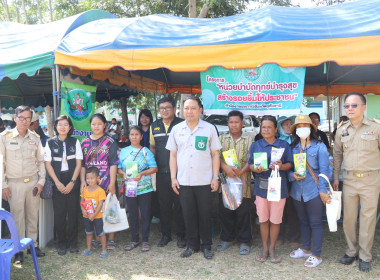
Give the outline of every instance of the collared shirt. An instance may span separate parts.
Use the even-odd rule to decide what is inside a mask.
[[[239,167],[240,170],[245,166],[248,161],[249,149],[253,141],[253,138],[247,135],[241,135],[241,137],[235,141],[230,134],[228,134],[219,136],[219,139],[223,148],[220,151],[220,156],[221,160],[224,160],[223,156],[223,152],[228,150],[235,149],[237,156]],[[251,198],[251,172],[247,172],[242,175],[238,177],[243,181],[243,198]]]
[[[320,195],[318,193],[327,193],[329,189],[328,184],[325,179],[319,177],[318,186],[316,184],[314,180],[308,170],[306,168],[306,178],[300,181],[296,181],[293,176],[294,171],[289,171],[288,174],[289,181],[292,182],[291,193],[292,198],[300,202],[302,197],[305,203],[306,202]],[[310,145],[304,152],[301,148],[302,153],[306,153],[306,159],[309,164],[317,176],[320,174],[325,174],[328,178],[329,170],[329,154],[325,145],[323,142],[317,142],[313,140]],[[300,143],[298,143],[292,150],[293,155],[301,153],[300,150]]]
[[[20,136],[17,127],[13,129],[2,132],[0,136],[0,154],[4,155],[5,171],[2,178],[3,182],[3,188],[8,188],[7,179],[10,178],[14,179],[23,178],[27,178],[35,175],[39,175],[38,184],[44,185],[46,173],[44,163],[44,153],[39,136],[34,132],[28,130],[25,137]]]
[[[267,152],[268,166],[271,159],[271,155],[272,147],[279,148],[284,148],[284,152],[281,158],[282,164],[288,163],[292,163],[292,153],[289,144],[285,141],[280,139],[276,139],[274,143],[270,145],[264,138],[252,143],[249,153],[249,160],[248,162],[250,166],[254,163],[254,159],[253,154],[258,153]],[[267,179],[270,177],[272,170],[270,169],[266,171],[259,173],[253,173],[255,177],[255,183],[254,194],[259,196],[263,198],[267,198],[267,189],[263,189],[259,187],[259,178]],[[281,171],[279,171],[281,179],[281,198],[287,198],[288,196],[287,180],[286,171]]]
[[[212,159],[211,152],[222,149],[215,127],[214,126],[200,119],[198,123],[192,132],[187,123],[187,121],[182,122],[174,126],[170,134],[166,147],[168,150],[177,152],[177,179],[180,185],[190,186],[205,185],[211,184],[213,174],[212,165]]]
[[[61,171],[65,171],[69,170],[69,168],[67,160],[69,160],[66,155],[66,144],[67,143],[63,142],[63,150],[61,167]],[[75,159],[78,159],[83,160],[83,154],[80,142],[77,139],[75,149]],[[49,146],[47,145],[44,150],[44,161],[52,162],[52,153]]]
[[[343,161],[344,169],[348,171],[357,172],[364,172],[380,170],[380,124],[375,121],[364,117],[361,123],[356,127],[349,121],[344,122],[337,130],[335,138],[334,149],[334,169],[333,174],[334,180],[338,180],[342,161]]]

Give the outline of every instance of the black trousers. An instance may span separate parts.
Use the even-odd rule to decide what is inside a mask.
[[[172,189],[171,182],[170,173],[157,173],[156,177],[157,187],[157,191],[158,199],[160,207],[160,214],[161,232],[163,236],[171,237],[172,215],[173,209],[174,207],[175,219],[176,233],[178,237],[185,237],[185,224],[179,197]]]
[[[252,236],[251,213],[251,198],[243,198],[242,204],[235,210],[231,210],[224,207],[223,203],[222,194],[220,194],[219,201],[219,214],[221,225],[221,232],[220,237],[222,241],[232,242],[235,238],[240,243],[248,243],[252,241]]]
[[[133,242],[139,242],[139,208],[141,213],[142,237],[142,242],[148,242],[149,238],[151,219],[151,204],[152,192],[142,194],[135,197],[126,197],[126,201],[129,215],[129,220]]]
[[[300,225],[299,220],[296,209],[293,203],[293,199],[290,197],[286,199],[286,203],[284,209],[282,222],[280,226],[280,232],[278,238],[278,240],[285,240],[286,223],[288,226],[288,237],[291,243],[292,242],[300,242],[300,236],[301,238],[300,229]]]
[[[193,186],[180,186],[179,194],[180,202],[182,207],[186,230],[186,234],[188,242],[188,247],[194,250],[205,249],[211,249],[212,241],[211,212],[211,185]],[[199,243],[201,239],[202,244]]]
[[[77,247],[78,229],[78,220],[79,198],[79,185],[76,185],[69,194],[64,194],[60,193],[55,185],[53,188],[53,198],[54,220],[54,225],[58,240],[58,246],[63,249],[69,246],[73,247]],[[59,180],[66,186],[71,180],[71,176],[69,176],[69,172],[64,172],[66,173],[61,173]],[[66,217],[68,224],[68,231],[66,231]]]

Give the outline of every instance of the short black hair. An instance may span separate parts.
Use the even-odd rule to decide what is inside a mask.
[[[99,174],[99,169],[97,167],[91,166],[93,167],[88,167],[86,170],[85,174],[89,174],[92,173],[96,175],[98,178]]]
[[[29,111],[31,113],[31,117],[33,116],[32,113],[32,111],[30,107],[25,105],[22,105],[18,106],[15,110],[15,115],[17,116],[21,113],[25,111]]]
[[[276,129],[277,127],[277,121],[275,117],[271,115],[264,115],[261,120],[260,131],[261,134],[261,129],[263,121],[268,120],[268,121],[272,121]]]
[[[97,118],[100,119],[105,125],[107,122],[107,121],[104,115],[99,113],[95,113],[97,114],[92,115],[90,119],[90,124],[92,123],[93,119]]]
[[[243,118],[243,113],[239,111],[235,110],[231,111],[228,113],[228,119],[229,121],[230,117],[234,117],[235,116],[240,117],[241,120],[243,120],[244,116]]]
[[[53,127],[56,134],[58,136],[57,126],[59,121],[66,120],[69,124],[70,128],[71,127],[68,133],[68,136],[71,136],[74,130],[74,129],[71,118],[69,116],[65,115],[61,115],[54,121],[54,125]]]
[[[203,106],[201,100],[200,101],[199,97],[195,96],[190,96],[189,98],[184,101],[184,103],[189,100],[193,100],[197,102],[199,107],[199,108],[203,108]]]
[[[111,122],[112,121],[115,120],[116,122],[116,118],[112,118]]]
[[[366,99],[364,95],[358,92],[353,92],[349,93],[345,96],[344,101],[345,103],[346,101],[346,99],[350,96],[355,96],[353,95],[359,96],[364,105],[366,105]]]
[[[142,125],[140,119],[142,115],[144,115],[150,119],[150,125],[153,121],[153,117],[151,111],[147,109],[144,109],[140,111],[138,118],[138,126],[141,127],[142,127]]]
[[[313,112],[309,114],[310,119],[312,115],[316,115],[318,117],[319,123],[320,121],[320,116],[317,112]]]
[[[4,124],[2,119],[0,117],[0,127],[3,127]]]
[[[160,106],[160,104],[167,102],[171,103],[171,104],[173,107],[174,108],[176,107],[176,103],[173,97],[171,96],[166,96],[162,98],[158,101],[158,106]]]
[[[130,126],[129,134],[130,134],[132,130],[136,130],[139,131],[140,134],[143,135],[143,131],[141,127],[137,126],[132,126],[131,128]]]

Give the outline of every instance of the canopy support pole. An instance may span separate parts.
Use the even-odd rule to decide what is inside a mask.
[[[55,65],[56,72],[55,70],[56,76],[56,91],[61,92],[60,72],[58,65]],[[56,95],[57,105],[57,111],[54,119],[58,117],[60,114],[61,100],[60,95]]]
[[[57,91],[56,80],[56,73],[55,64],[52,69],[52,79],[53,101],[53,121],[55,120],[56,116],[57,108],[57,104],[56,95],[53,93]]]
[[[329,88],[329,86],[327,83],[326,87],[327,101],[327,111],[328,127],[329,134],[330,138],[329,136],[329,142],[331,148],[331,120],[332,122],[331,118],[330,105]]]

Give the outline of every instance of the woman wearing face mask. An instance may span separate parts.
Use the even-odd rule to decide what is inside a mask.
[[[293,154],[306,153],[307,168],[306,169],[306,175],[302,176],[301,172],[289,171],[289,179],[292,183],[291,192],[291,196],[298,215],[301,229],[302,247],[290,253],[290,258],[307,258],[304,264],[307,267],[317,267],[322,261],[321,252],[324,235],[324,231],[322,222],[323,204],[329,201],[329,196],[327,193],[329,189],[327,182],[324,179],[318,180],[319,173],[328,176],[329,168],[329,155],[326,147],[324,143],[318,141],[317,129],[308,115],[299,115],[296,119],[291,128],[294,138],[294,140],[291,146]],[[311,251],[311,239],[313,242],[313,247]]]

